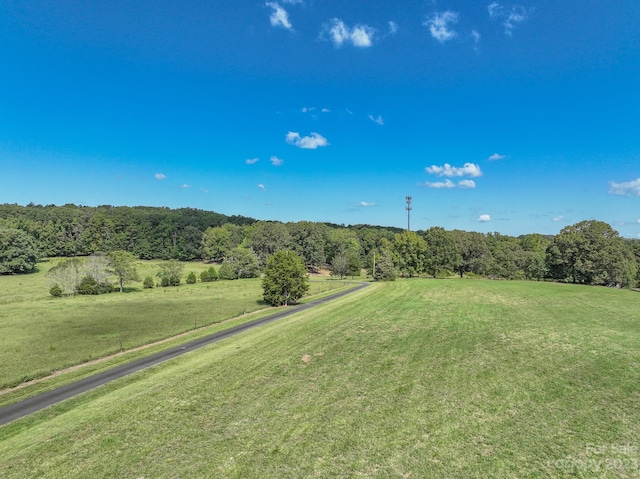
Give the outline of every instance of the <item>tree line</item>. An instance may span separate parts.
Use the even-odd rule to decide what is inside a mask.
[[[377,279],[390,279],[423,275],[438,277],[454,274],[510,279],[549,280],[598,285],[636,286],[639,279],[640,241],[624,239],[607,223],[593,220],[583,221],[564,228],[556,236],[531,234],[515,237],[494,233],[487,234],[457,230],[448,231],[440,227],[414,232],[397,228],[366,225],[348,226],[304,221],[293,223],[264,221],[188,208],[174,209],[151,207],[20,205],[0,204],[0,273],[27,272],[35,267],[35,258],[88,256],[97,252],[127,251],[139,259],[192,260],[199,259],[222,263],[219,273],[227,279],[259,276],[265,268],[269,257],[280,251],[294,251],[311,272],[327,266],[338,277],[358,275],[363,268]]]

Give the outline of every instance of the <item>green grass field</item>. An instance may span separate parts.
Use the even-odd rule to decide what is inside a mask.
[[[169,288],[142,289],[141,283],[133,283],[126,289],[130,292],[103,295],[54,298],[50,296],[46,272],[55,261],[40,264],[40,270],[37,274],[14,276],[0,276],[0,389],[28,380],[43,377],[56,370],[119,352],[121,348],[129,349],[173,336],[200,327],[269,307],[262,299],[261,279],[213,282]],[[312,281],[310,294],[317,294],[326,290],[340,288],[344,283],[335,281]],[[157,261],[146,261],[139,264],[140,276],[155,275]],[[194,271],[198,273],[209,266],[202,263],[187,263],[184,272]]]
[[[457,477],[464,478],[509,477],[640,477],[640,294],[630,291],[558,284],[475,280],[415,280],[373,285],[350,296],[260,328],[139,373],[0,428],[0,478],[46,477],[195,478]]]

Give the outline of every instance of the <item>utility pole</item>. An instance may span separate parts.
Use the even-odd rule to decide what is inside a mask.
[[[412,209],[411,203],[412,201],[412,197],[410,196],[406,196],[406,201],[407,207],[406,205],[407,215],[407,219],[408,223],[407,230],[410,231],[410,213]]]

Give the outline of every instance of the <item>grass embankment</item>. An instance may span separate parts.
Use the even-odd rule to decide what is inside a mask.
[[[0,476],[5,477],[120,477],[124,478],[217,477],[257,478],[310,477],[639,477],[638,450],[640,434],[640,296],[635,292],[557,284],[515,282],[415,280],[372,286],[351,296],[263,327],[129,377],[6,426],[0,429]]]
[[[126,293],[112,293],[107,295],[54,298],[49,295],[46,272],[54,262],[40,264],[40,271],[36,274],[16,276],[0,276],[0,389],[48,375],[54,371],[119,352],[164,339],[185,332],[269,307],[262,299],[261,283],[259,279],[213,282],[169,288],[142,289],[140,283],[133,283]],[[343,282],[311,281],[310,295],[344,286]],[[155,275],[157,262],[148,261],[139,263],[140,276]],[[191,271],[199,272],[210,266],[200,263],[186,263],[185,274]]]

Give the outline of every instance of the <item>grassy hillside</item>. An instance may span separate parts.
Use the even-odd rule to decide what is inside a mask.
[[[198,478],[203,477],[267,478],[334,477],[639,477],[638,450],[640,435],[640,294],[628,291],[557,284],[471,280],[413,280],[372,286],[354,295],[269,325],[116,382],[0,429],[0,476],[5,478],[44,477]]]
[[[26,380],[44,376],[55,370],[118,352],[121,347],[128,349],[172,336],[192,329],[269,307],[262,299],[262,289],[260,279],[215,282],[167,288],[142,289],[141,283],[131,283],[127,293],[112,293],[107,295],[54,298],[49,295],[46,271],[56,262],[41,263],[39,273],[16,276],[0,276],[0,389]],[[155,276],[158,261],[140,261],[139,268],[141,277],[148,275]],[[310,294],[337,287],[343,283],[319,281],[312,283]],[[185,263],[184,275],[191,271],[198,273],[210,266],[202,263]]]

